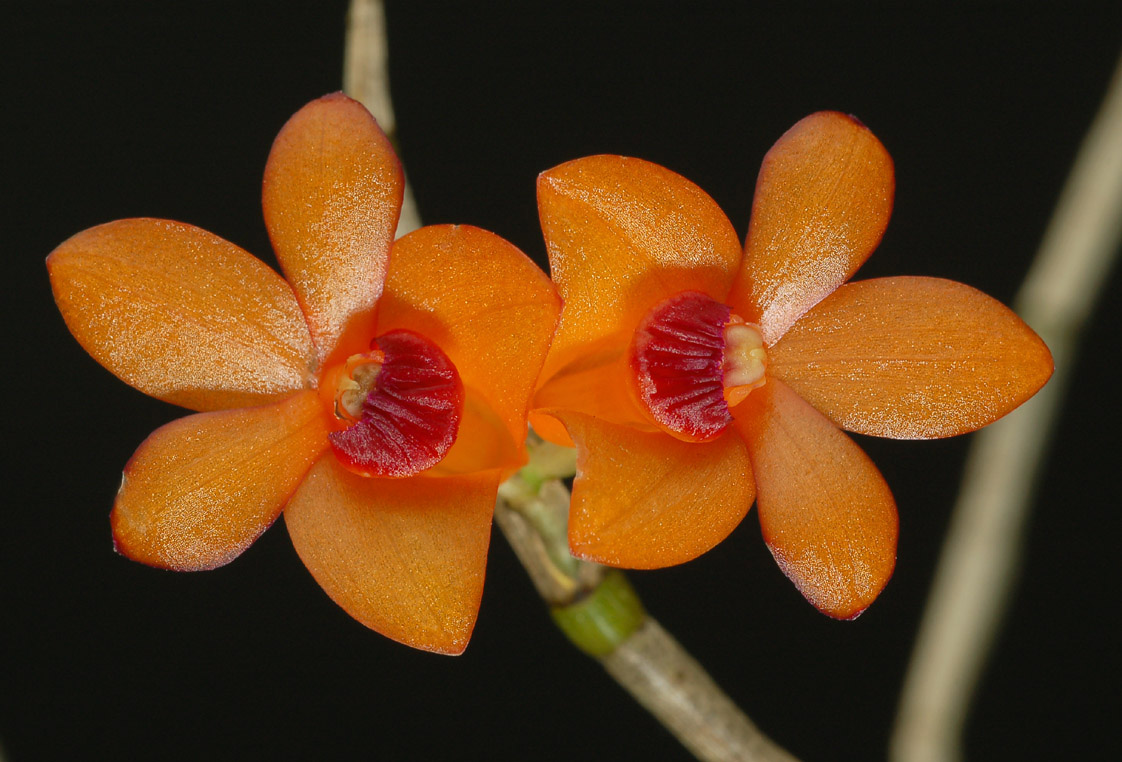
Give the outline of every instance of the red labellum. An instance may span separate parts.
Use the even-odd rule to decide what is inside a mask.
[[[463,386],[455,366],[439,347],[418,334],[398,329],[375,339],[371,344],[371,353],[347,364],[351,388],[357,383],[366,393],[353,426],[328,434],[336,458],[348,469],[365,476],[407,477],[428,469],[442,460],[456,439],[464,403]]]
[[[729,307],[700,292],[686,291],[667,299],[654,308],[639,326],[631,346],[630,359],[639,398],[658,424],[670,433],[685,441],[706,441],[718,437],[733,420],[724,396],[723,369],[725,343],[724,328],[732,315]]]

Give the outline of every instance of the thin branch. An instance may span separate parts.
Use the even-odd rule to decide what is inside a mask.
[[[617,682],[700,760],[707,762],[795,762],[795,758],[773,742],[728,697],[694,658],[653,618],[642,612],[641,624],[607,654],[592,655]],[[496,521],[528,572],[542,598],[552,611],[580,601],[592,594],[605,578],[605,568],[567,556],[574,563],[558,568],[554,548],[566,545],[564,530],[570,497],[567,489],[557,480],[546,480],[537,495],[519,488],[519,475],[505,484],[496,509]],[[527,518],[529,505],[532,513],[552,512],[557,520],[541,522]],[[543,536],[538,529],[544,526],[560,526],[563,534]],[[511,501],[521,505],[512,508]]]
[[[755,760],[762,762],[797,762],[795,758],[764,735],[713,681],[701,665],[668,633],[653,618],[647,617],[643,625],[614,651],[600,660],[606,671],[639,702],[663,723],[698,759],[723,762]]]
[[[1005,419],[979,433],[972,444],[961,489],[904,686],[891,745],[892,758],[900,762],[949,762],[962,758],[962,732],[973,693],[1003,617],[1019,565],[1025,525],[1032,504],[1033,490],[1070,377],[1079,337],[1105,283],[1122,235],[1122,64],[1120,60],[1102,106],[1080,150],[1031,269],[1015,303],[1018,313],[1040,334],[1051,350],[1057,367],[1053,378],[1036,397]]]
[[[343,89],[351,97],[362,103],[373,115],[386,135],[396,144],[396,120],[392,105],[388,66],[389,56],[384,5],[382,0],[352,0],[348,14],[344,54]],[[397,232],[397,238],[421,227],[419,212],[410,186],[406,183]]]

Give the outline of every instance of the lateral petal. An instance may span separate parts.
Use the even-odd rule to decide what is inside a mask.
[[[578,449],[577,474],[573,488],[569,524],[569,544],[574,556],[616,567],[648,569],[665,567],[692,560],[718,544],[740,523],[754,501],[755,489],[748,454],[739,436],[732,431],[709,443],[686,443],[662,432],[645,433],[578,413],[550,411],[565,424]]]
[[[213,410],[252,406],[274,401],[308,385],[314,356],[306,324],[289,286],[269,267],[245,251],[215,235],[183,223],[153,219],[125,219],[94,227],[73,236],[53,251],[46,261],[56,303],[72,334],[92,357],[125,382],[154,397],[195,410]]]
[[[858,269],[880,242],[892,210],[894,194],[894,168],[890,155],[868,128],[853,117],[834,112],[819,112],[802,119],[783,135],[765,157],[757,183],[743,262],[727,303],[746,320],[759,325],[768,344],[774,343],[800,316],[844,282]]]
[[[416,331],[437,344],[454,363],[466,388],[473,390],[476,400],[484,402],[505,425],[513,448],[504,443],[496,451],[520,453],[526,436],[526,419],[529,400],[557,324],[561,303],[553,285],[545,274],[517,248],[497,235],[470,226],[443,225],[420,228],[395,242],[384,294],[378,308],[378,334],[400,328]],[[492,463],[488,467],[507,466],[511,463]],[[494,443],[476,443],[489,449]]]
[[[360,623],[395,640],[420,649],[457,655],[465,649],[474,626],[482,594],[492,514],[499,481],[498,471],[441,478],[419,476],[402,479],[368,478],[349,473],[330,454],[319,459],[287,506],[284,518],[294,546],[310,572],[331,598]]]
[[[778,379],[770,378],[764,386],[753,391],[745,401],[733,409],[735,423],[746,441],[758,490],[759,514],[763,537],[781,569],[809,601],[822,612],[839,619],[854,619],[870,605],[891,577],[895,563],[898,528],[895,502],[887,485],[873,463],[855,443]]]
[[[511,437],[505,424],[474,389],[466,389],[462,415],[456,440],[444,458],[431,469],[430,474],[435,475],[469,474],[499,468],[509,475],[526,463],[524,440],[516,443]]]
[[[602,349],[592,346],[588,347],[585,355],[557,372],[535,393],[531,421],[537,433],[552,442],[565,446],[575,446],[563,427],[547,410],[568,410],[590,415],[608,422],[626,425],[649,432],[658,430],[650,418],[640,409],[629,386],[631,370],[625,350],[626,346],[610,344]]]
[[[129,558],[153,566],[181,571],[205,570],[224,565],[242,553],[275,520],[315,459],[327,446],[327,428],[318,394],[307,390],[281,402],[255,408],[195,414],[164,425],[145,440],[127,464],[111,516],[116,549]]]
[[[364,350],[372,333],[375,305],[382,290],[389,253],[400,212],[404,183],[402,170],[389,141],[364,106],[338,92],[308,103],[283,126],[274,143],[266,165],[263,187],[263,206],[266,225],[279,261],[305,313],[321,364],[330,356],[343,357]]]
[[[863,434],[897,438],[928,438],[952,436],[972,431],[995,421],[1031,397],[1050,377],[1054,364],[1045,344],[1016,314],[996,300],[962,283],[926,277],[893,277],[845,284],[804,316],[769,351],[769,370],[841,427]]]
[[[617,156],[594,156],[565,163],[538,176],[538,206],[553,278],[565,303],[561,321],[543,372],[543,381],[579,356],[582,347],[617,334],[625,345],[645,312],[666,298],[683,290],[698,290],[724,301],[741,256],[735,230],[715,202],[701,189],[676,173],[642,160]]]

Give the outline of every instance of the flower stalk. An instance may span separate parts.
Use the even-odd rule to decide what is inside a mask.
[[[530,463],[501,486],[494,518],[525,568],[559,628],[576,647],[599,662],[613,679],[663,724],[696,758],[710,762],[789,762],[795,759],[761,732],[708,675],[702,666],[647,613],[624,573],[574,558],[568,553],[567,522],[570,494],[562,481],[575,473],[574,451],[551,444],[531,433],[527,446]]]

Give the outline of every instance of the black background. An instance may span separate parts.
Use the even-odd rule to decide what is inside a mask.
[[[305,572],[279,523],[232,565],[207,573],[174,575],[130,562],[112,552],[107,515],[125,460],[149,432],[183,412],[131,390],[95,364],[70,338],[51,301],[43,259],[53,247],[82,228],[126,216],[168,217],[202,226],[272,261],[259,207],[261,174],[271,141],[285,120],[305,102],[340,87],[345,4],[67,3],[12,4],[5,21],[3,127],[6,495],[0,529],[0,743],[11,760],[70,759],[686,759],[670,737],[555,630],[504,540],[495,533],[479,624],[466,654],[453,659],[414,651],[364,629],[335,606]],[[1122,5],[983,3],[966,12],[928,3],[906,12],[884,3],[748,8],[740,4],[558,3],[545,6],[400,2],[389,9],[392,75],[402,158],[427,222],[468,222],[496,231],[542,261],[533,188],[537,173],[565,160],[603,151],[639,156],[675,169],[709,191],[743,235],[759,162],[771,143],[800,117],[825,107],[855,113],[880,137],[897,162],[897,208],[883,243],[859,277],[919,273],[964,281],[1008,302],[1017,289],[1122,45]],[[902,515],[897,572],[881,598],[855,623],[837,623],[816,613],[780,574],[760,539],[754,514],[718,549],[680,568],[631,575],[648,608],[700,660],[758,724],[791,752],[811,760],[883,758],[902,678],[958,482],[967,440],[896,442],[857,437],[892,484]],[[1119,275],[1115,271],[1086,338],[1029,530],[1022,579],[966,732],[971,759],[1104,758],[1117,748],[1118,454]]]

